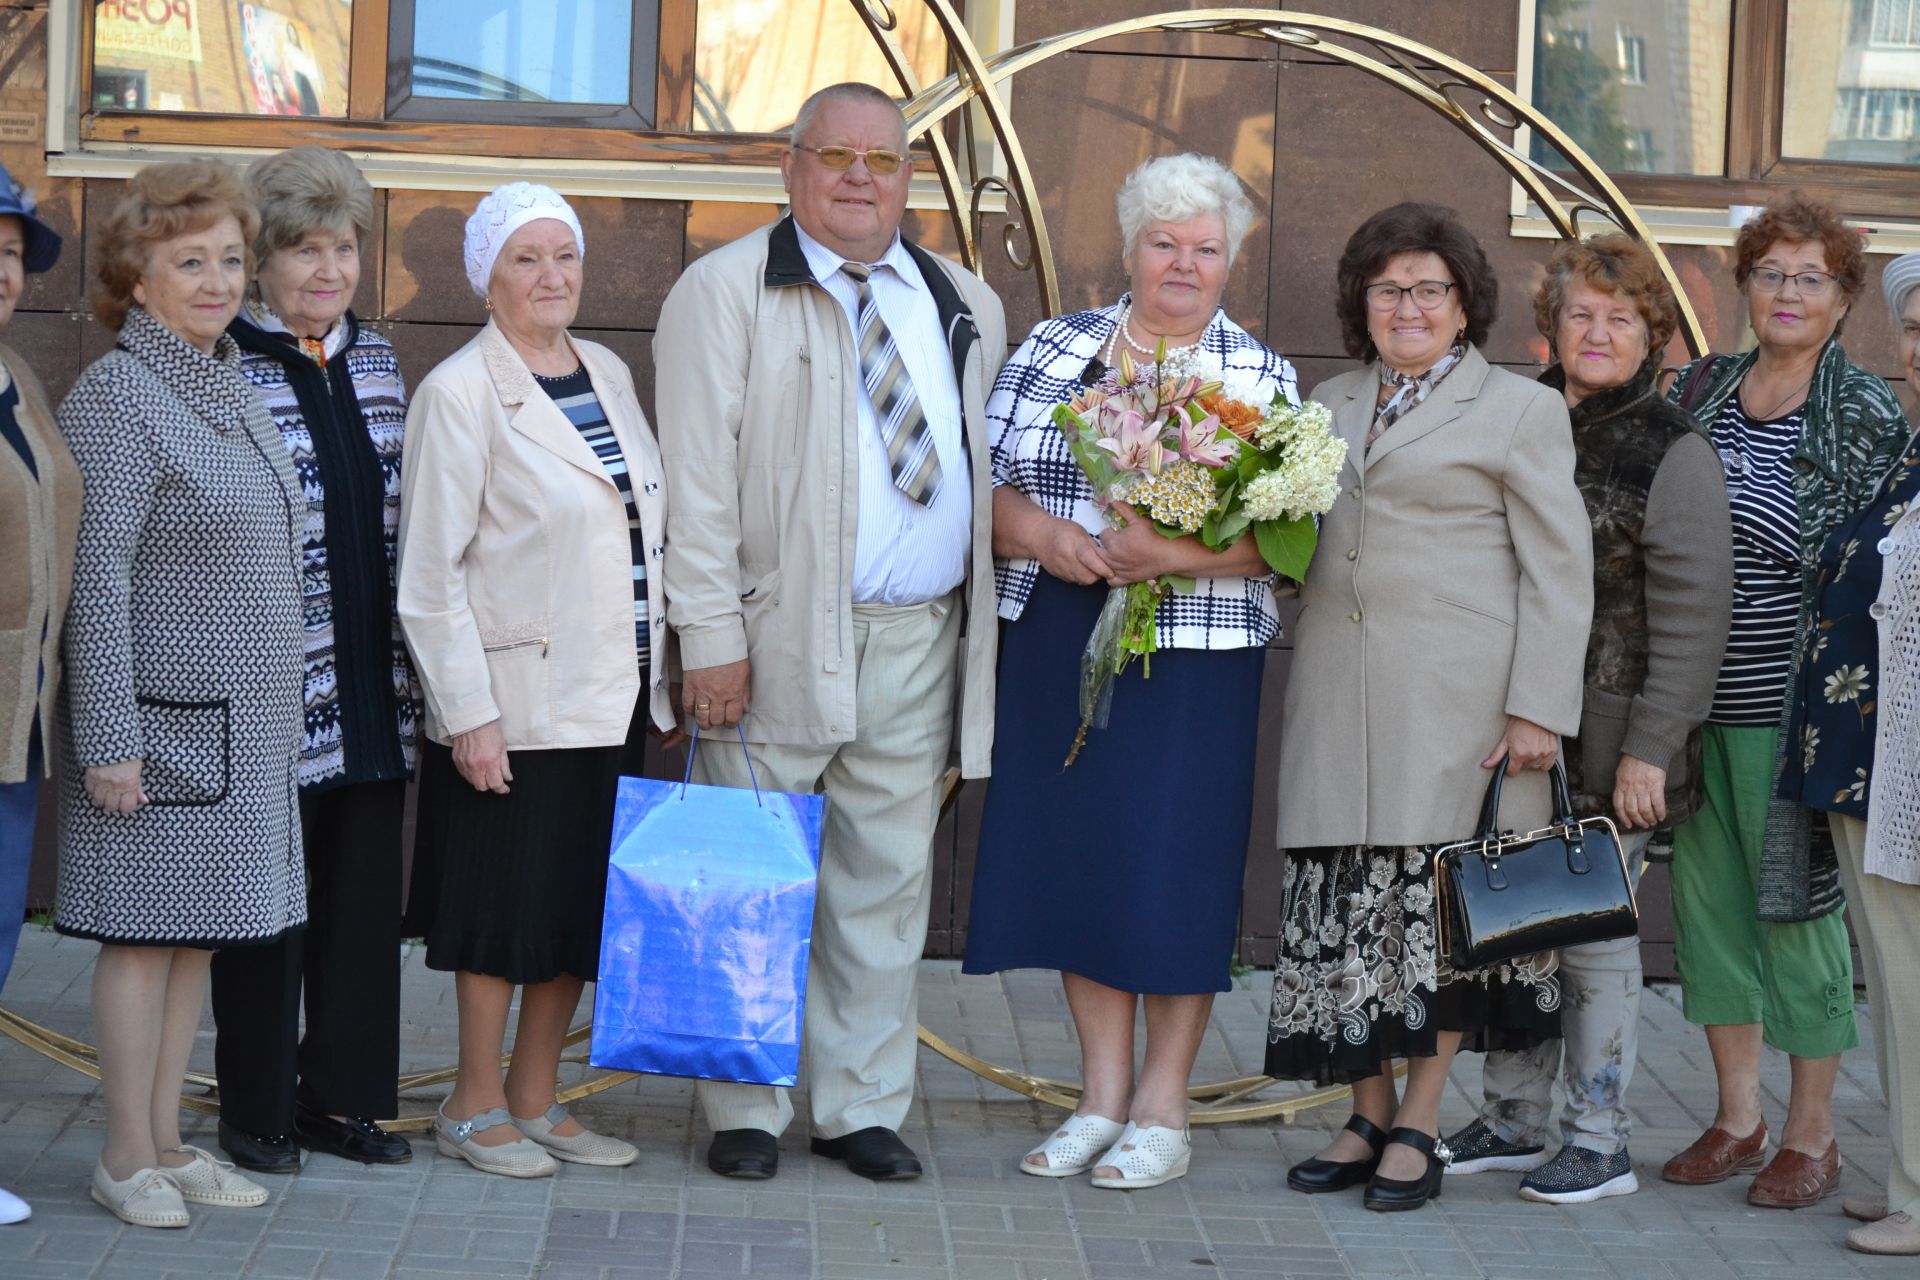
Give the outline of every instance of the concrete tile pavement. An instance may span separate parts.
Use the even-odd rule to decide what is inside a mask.
[[[1034,1180],[1013,1167],[1059,1114],[1009,1094],[929,1052],[921,1054],[919,1098],[904,1135],[925,1156],[929,1174],[918,1182],[874,1185],[804,1153],[805,1111],[783,1141],[783,1170],[772,1183],[733,1184],[705,1170],[706,1131],[686,1082],[650,1077],[579,1103],[582,1121],[638,1143],[642,1160],[624,1171],[565,1166],[557,1178],[521,1182],[482,1175],[418,1142],[412,1164],[378,1169],[315,1156],[297,1177],[267,1180],[274,1197],[262,1210],[196,1210],[194,1227],[177,1233],[124,1228],[87,1199],[86,1183],[102,1134],[95,1082],[0,1038],[0,1182],[33,1203],[30,1222],[0,1229],[0,1276],[10,1280],[221,1280],[226,1277],[288,1277],[303,1280],[434,1280],[491,1276],[551,1280],[709,1280],[716,1277],[820,1277],[827,1280],[1161,1280],[1165,1277],[1478,1277],[1527,1280],[1553,1275],[1618,1280],[1835,1280],[1920,1275],[1913,1259],[1874,1259],[1847,1252],[1837,1202],[1793,1214],[1749,1209],[1740,1181],[1710,1188],[1674,1188],[1658,1180],[1659,1163],[1696,1135],[1713,1113],[1713,1082],[1703,1038],[1681,1018],[1672,993],[1653,990],[1643,1002],[1642,1058],[1631,1093],[1640,1194],[1570,1209],[1527,1204],[1513,1196],[1517,1174],[1450,1179],[1444,1196],[1424,1213],[1371,1215],[1353,1195],[1303,1198],[1280,1186],[1285,1164],[1313,1153],[1347,1113],[1338,1103],[1303,1115],[1298,1123],[1199,1127],[1190,1177],[1145,1193],[1097,1192],[1084,1179]],[[921,977],[921,1020],[956,1045],[1002,1064],[1072,1078],[1074,1044],[1056,981],[1043,973],[967,978],[952,963],[926,962]],[[87,986],[95,948],[29,927],[3,1000],[6,1008],[66,1034],[89,1040]],[[1886,1173],[1885,1110],[1866,1045],[1845,1056],[1835,1109],[1852,1192],[1874,1189]],[[1198,1074],[1210,1080],[1257,1072],[1263,1050],[1266,977],[1256,973],[1218,1003]],[[454,1027],[451,983],[407,956],[404,1048],[411,1068],[451,1061]],[[1478,1059],[1462,1060],[1442,1117],[1449,1127],[1469,1119],[1478,1090]],[[1785,1061],[1770,1054],[1764,1082],[1773,1125],[1784,1115]],[[213,1149],[213,1120],[192,1116],[188,1138]],[[209,1023],[194,1054],[202,1068],[212,1059]]]

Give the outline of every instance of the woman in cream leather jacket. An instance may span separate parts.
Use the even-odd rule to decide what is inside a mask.
[[[402,479],[398,611],[424,687],[429,744],[424,748],[409,929],[427,938],[429,967],[455,971],[460,1027],[459,1075],[436,1124],[437,1149],[485,1171],[526,1178],[553,1174],[555,1160],[623,1166],[637,1157],[630,1143],[585,1131],[554,1099],[561,1044],[586,981],[595,978],[617,777],[637,771],[648,721],[665,738],[675,733],[664,680],[664,502],[659,455],[626,366],[609,350],[566,333],[577,310],[585,244],[575,212],[551,189],[517,181],[484,198],[466,228],[466,273],[493,316],[481,333],[427,376],[409,406]],[[515,985],[524,987],[512,1066],[503,1079],[498,1066]]]

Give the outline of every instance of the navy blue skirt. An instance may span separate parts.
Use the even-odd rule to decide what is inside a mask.
[[[1062,766],[1078,726],[1079,658],[1109,589],[1065,583],[1042,572],[1021,618],[1003,626],[997,694],[995,748],[974,876],[964,972],[981,974],[1026,967],[1070,972],[1119,990],[1149,994],[1193,994],[1229,990],[1248,839],[1264,649],[1168,650],[1153,654],[1149,679],[1137,658],[1114,686],[1110,726],[1092,731],[1072,768]]]

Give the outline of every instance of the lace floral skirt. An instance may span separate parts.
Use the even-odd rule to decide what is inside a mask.
[[[1549,952],[1475,970],[1455,971],[1440,957],[1431,852],[1421,847],[1347,846],[1288,850],[1265,1072],[1277,1078],[1346,1083],[1380,1074],[1382,1060],[1435,1055],[1437,1032],[1463,1032],[1462,1049],[1480,1051],[1526,1049],[1560,1035],[1561,990],[1556,953]]]

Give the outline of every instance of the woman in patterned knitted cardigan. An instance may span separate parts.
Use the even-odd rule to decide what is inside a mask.
[[[1759,1207],[1803,1208],[1834,1190],[1842,1171],[1830,1113],[1840,1053],[1858,1043],[1852,1001],[1853,975],[1834,854],[1825,822],[1775,788],[1793,743],[1787,733],[1810,624],[1823,545],[1870,497],[1910,434],[1890,386],[1850,362],[1834,337],[1866,278],[1861,239],[1833,210],[1795,195],[1777,200],[1739,232],[1734,275],[1745,296],[1758,348],[1740,356],[1707,356],[1687,367],[1672,394],[1711,435],[1724,463],[1734,531],[1734,607],[1731,633],[1703,740],[1704,805],[1675,835],[1672,891],[1685,1017],[1705,1029],[1719,1084],[1719,1104],[1710,1129],[1664,1167],[1666,1180],[1698,1186],[1757,1169],[1747,1200]],[[1770,1161],[1758,1079],[1762,1041],[1790,1055],[1793,1082],[1780,1153]]]
[[[1818,587],[1796,692],[1780,793],[1828,816],[1838,853],[1838,868],[1859,944],[1880,1080],[1888,1103],[1892,1159],[1884,1197],[1847,1197],[1844,1211],[1866,1223],[1848,1232],[1848,1247],[1872,1254],[1920,1256],[1920,1064],[1913,1052],[1920,1039],[1920,1006],[1909,995],[1920,980],[1920,607],[1920,439],[1915,437],[1880,481],[1870,500],[1832,535],[1822,552]],[[1893,260],[1882,273],[1882,287],[1899,333],[1901,362],[1912,386],[1920,386],[1920,252]]]
[[[396,1115],[400,997],[401,831],[406,784],[414,765],[418,693],[395,613],[393,584],[406,398],[394,350],[347,310],[360,276],[360,250],[373,230],[372,189],[343,152],[305,145],[258,160],[246,175],[261,212],[255,291],[228,330],[242,350],[242,370],[266,401],[304,488],[305,731],[300,763],[300,812],[309,882],[307,930],[271,946],[219,952],[211,966],[222,1149],[242,1168],[275,1174],[299,1170],[298,1145],[365,1163],[400,1163],[412,1156],[406,1139],[380,1129],[373,1118]],[[304,983],[305,1031],[299,1026]]]
[[[240,351],[224,331],[241,305],[259,216],[237,175],[221,163],[181,163],[144,168],[100,230],[94,312],[119,337],[115,349],[85,369],[56,414],[85,485],[65,643],[66,687],[56,928],[103,944],[94,968],[93,1008],[107,1116],[105,1147],[93,1174],[92,1197],[129,1224],[187,1227],[186,1204],[264,1205],[267,1192],[180,1138],[177,1099],[200,1018],[210,951],[278,942],[306,920],[304,872],[295,801],[301,706],[300,484],[279,433],[240,368]]]

